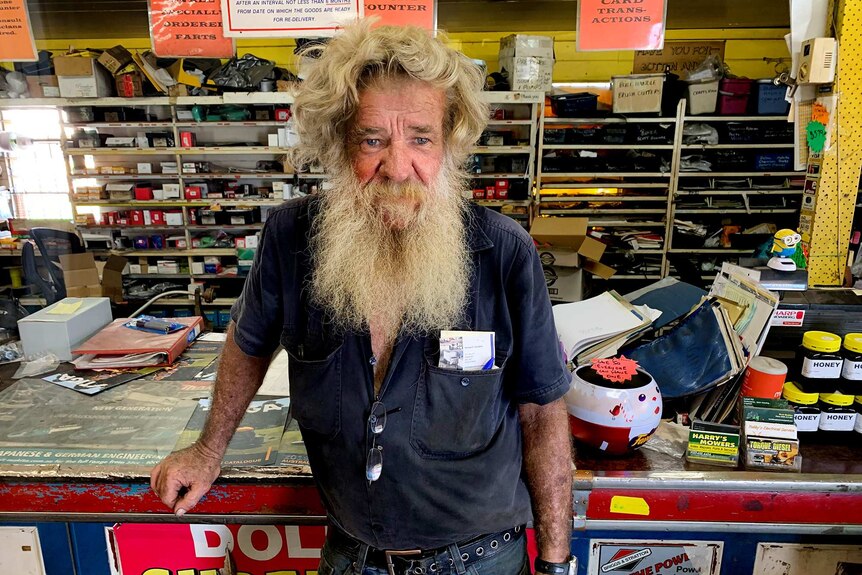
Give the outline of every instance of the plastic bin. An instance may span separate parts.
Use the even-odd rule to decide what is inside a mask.
[[[543,143],[547,145],[560,144],[564,144],[566,140],[566,129],[562,128],[553,128],[545,127],[543,138]]]
[[[789,152],[766,152],[756,154],[754,163],[756,171],[785,171],[792,170],[793,160],[793,154]]]
[[[692,115],[711,114],[715,114],[718,99],[719,87],[719,80],[709,82],[693,83],[688,84],[686,95],[688,114]]]
[[[719,88],[718,113],[722,115],[742,115],[746,113],[748,109],[749,100],[752,89],[753,81],[746,78],[725,78],[720,81]]]
[[[725,125],[728,143],[743,144],[748,144],[760,141],[762,133],[760,127],[756,125],[736,122],[730,122]]]
[[[567,135],[567,143],[579,145],[592,144],[601,143],[600,137],[603,129],[599,126],[591,125],[589,126],[579,126],[573,129],[571,129]]]
[[[559,94],[550,96],[552,110],[555,115],[562,118],[595,115],[598,103],[598,95],[587,92],[573,93]]]
[[[757,81],[757,114],[762,115],[786,115],[789,110],[789,102],[785,101],[786,90],[786,86],[782,85],[776,86],[771,79],[763,79]]]
[[[615,145],[621,145],[626,143],[628,138],[628,127],[625,125],[606,125],[601,131],[600,139],[602,144]]]

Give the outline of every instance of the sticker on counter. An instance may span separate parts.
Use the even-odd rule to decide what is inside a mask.
[[[799,327],[803,325],[806,311],[802,310],[778,309],[773,314],[770,325],[774,327]]]
[[[613,513],[636,515],[649,516],[650,512],[649,505],[644,498],[625,496],[613,496],[610,505],[610,512]]]
[[[588,575],[659,575],[675,573],[695,573],[699,575],[718,575],[721,570],[721,561],[723,550],[723,542],[715,541],[701,541],[609,540],[591,539]]]

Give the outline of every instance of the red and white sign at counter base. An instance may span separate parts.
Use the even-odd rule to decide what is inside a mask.
[[[112,528],[115,556],[123,575],[218,575],[218,570],[224,567],[226,549],[230,551],[239,575],[316,575],[325,538],[325,526],[255,525],[134,524],[117,524]]]
[[[332,37],[340,28],[364,15],[364,0],[323,0],[312,2],[308,0],[221,0],[223,13],[224,35],[230,37]]]
[[[223,35],[221,0],[150,0],[149,15],[151,36],[153,51],[159,57],[231,58],[236,53],[233,40]]]
[[[779,309],[774,311],[770,325],[777,327],[802,327],[806,311],[802,310]]]
[[[578,0],[577,43],[577,51],[657,50],[662,49],[664,42],[666,6],[665,0]]]

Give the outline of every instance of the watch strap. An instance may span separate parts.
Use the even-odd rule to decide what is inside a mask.
[[[548,575],[569,575],[571,566],[572,556],[569,556],[565,562],[551,562],[545,561],[537,557],[534,562],[534,568],[536,572],[544,573]]]

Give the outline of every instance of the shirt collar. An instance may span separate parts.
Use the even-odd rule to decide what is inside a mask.
[[[477,206],[473,205],[467,211],[465,224],[467,229],[467,239],[470,251],[474,253],[486,250],[492,248],[494,244],[485,232],[482,225],[483,216],[480,212],[481,208]]]

